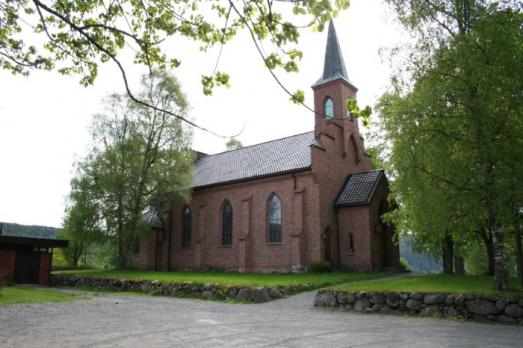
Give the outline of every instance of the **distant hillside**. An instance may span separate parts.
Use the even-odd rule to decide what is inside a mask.
[[[44,226],[32,225],[24,225],[13,223],[0,222],[0,224],[3,224],[3,228],[2,235],[39,238],[57,239],[59,230],[58,228]]]
[[[425,253],[414,252],[410,244],[414,241],[410,238],[406,237],[400,239],[400,256],[406,259],[410,267],[411,271],[418,273],[437,273],[442,272],[442,264],[440,258],[436,258],[429,255]]]

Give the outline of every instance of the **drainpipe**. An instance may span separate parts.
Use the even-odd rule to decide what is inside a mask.
[[[169,234],[168,241],[167,263],[167,269],[168,273],[170,270],[171,258],[171,254],[172,234],[172,212],[173,206],[174,205],[170,204],[169,211],[167,219],[168,226],[167,230]]]
[[[339,220],[339,214],[338,209],[335,205],[334,210],[335,208],[336,222],[336,241],[337,253],[337,257],[338,269],[341,269],[341,260],[340,245]]]

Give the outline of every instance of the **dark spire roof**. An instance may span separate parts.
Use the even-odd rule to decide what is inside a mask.
[[[332,20],[331,18],[329,25],[327,42],[325,56],[324,69],[322,77],[312,86],[315,86],[338,79],[342,79],[349,83],[351,83],[349,79],[340,47],[337,36],[336,31]]]

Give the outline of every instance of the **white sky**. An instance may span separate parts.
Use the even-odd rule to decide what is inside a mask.
[[[0,221],[57,226],[61,225],[74,162],[83,156],[90,140],[89,127],[93,114],[99,111],[102,98],[111,92],[123,91],[122,81],[114,65],[108,64],[100,70],[95,86],[85,88],[79,85],[77,76],[63,76],[53,72],[36,72],[25,78],[0,70]],[[265,68],[254,47],[245,34],[224,47],[218,70],[230,73],[232,89],[217,88],[211,98],[203,95],[200,80],[202,74],[211,74],[216,60],[217,49],[202,53],[196,45],[178,39],[172,47],[183,63],[175,72],[181,83],[191,105],[190,115],[194,121],[218,133],[228,135],[235,134],[246,124],[245,130],[238,138],[245,146],[307,131],[313,129],[313,114],[302,106],[293,105]],[[350,79],[359,88],[358,99],[360,106],[373,105],[389,85],[390,72],[387,61],[379,56],[379,49],[395,46],[401,39],[400,31],[389,18],[388,8],[382,0],[352,0],[349,10],[342,12],[334,21]],[[306,103],[312,107],[313,99],[310,87],[322,74],[327,31],[321,33],[303,32],[300,41],[300,47],[304,53],[298,74],[277,73],[290,90],[303,89],[306,93]],[[226,140],[198,131],[194,133],[193,148],[208,153],[224,151]],[[136,87],[142,70],[129,66],[132,83]]]

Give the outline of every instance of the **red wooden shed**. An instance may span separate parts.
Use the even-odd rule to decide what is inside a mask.
[[[68,241],[64,240],[26,237],[4,235],[0,235],[0,274],[4,279],[18,283],[27,283],[48,284],[50,280],[50,275],[52,263],[52,254],[53,248],[67,247]]]

